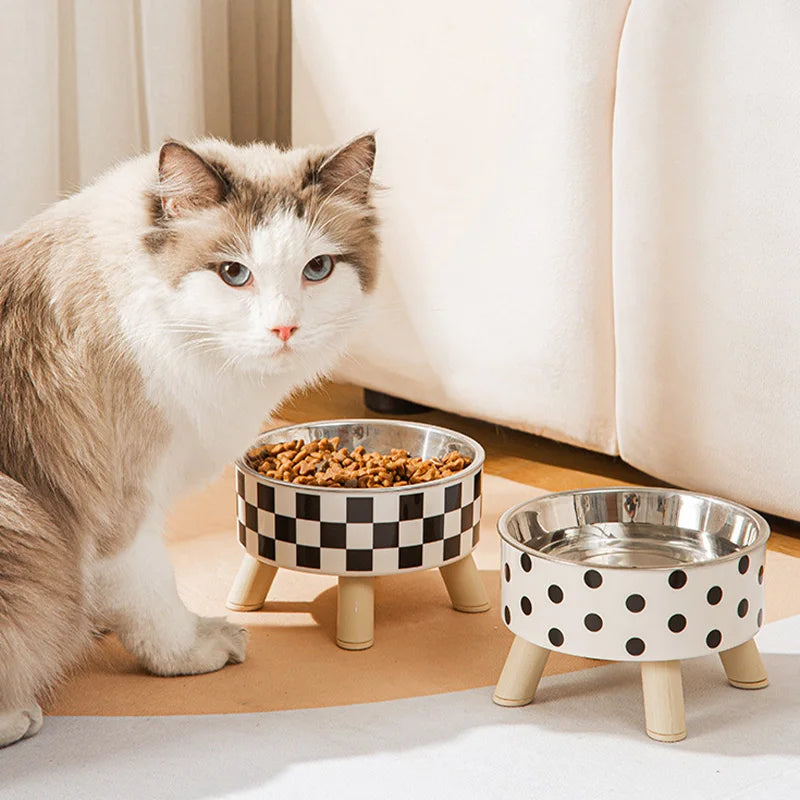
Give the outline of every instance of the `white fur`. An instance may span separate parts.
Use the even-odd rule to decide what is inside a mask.
[[[187,610],[178,595],[172,570],[161,534],[162,515],[154,513],[142,527],[131,546],[118,555],[101,562],[95,576],[96,600],[101,612],[100,622],[116,631],[121,641],[150,671],[160,675],[194,674],[217,670],[230,661],[239,662],[244,661],[246,634],[242,628],[228,623],[223,619],[203,619]]]
[[[0,748],[18,741],[35,735],[41,729],[43,722],[42,712],[40,706],[34,700],[24,708],[16,709],[9,711],[0,711]]]
[[[273,409],[294,390],[331,368],[346,347],[349,337],[368,312],[355,270],[341,263],[326,281],[311,284],[302,280],[302,269],[313,256],[337,251],[337,246],[318,234],[310,234],[303,222],[288,214],[278,216],[255,230],[248,250],[235,256],[255,274],[252,287],[231,288],[209,269],[192,272],[174,289],[148,270],[134,279],[139,288],[120,299],[121,324],[145,378],[148,398],[163,411],[173,428],[173,442],[155,478],[154,496],[159,497],[166,485],[168,496],[218,474],[221,466],[242,454]],[[282,325],[298,325],[297,331],[285,345],[271,330]]]
[[[303,266],[314,256],[339,253],[337,244],[292,214],[277,215],[254,231],[244,252],[223,254],[224,259],[243,262],[255,275],[252,287],[232,289],[211,270],[195,270],[173,287],[159,275],[130,233],[121,229],[118,220],[139,217],[144,226],[143,213],[132,205],[152,173],[153,162],[141,158],[96,188],[106,200],[102,215],[95,223],[95,235],[103,239],[109,252],[123,254],[106,275],[126,341],[145,377],[147,398],[161,410],[171,429],[171,440],[149,479],[151,511],[130,547],[113,558],[91,563],[88,568],[96,587],[95,597],[101,616],[150,670],[162,675],[211,671],[244,658],[245,632],[221,619],[201,619],[187,610],[177,594],[174,577],[160,534],[165,514],[175,495],[218,474],[224,465],[240,455],[255,438],[264,420],[289,393],[332,367],[368,309],[355,270],[341,262],[325,282],[309,283],[302,279]],[[263,146],[256,157],[237,165],[250,171],[281,167],[273,153]],[[270,329],[289,324],[299,328],[286,345]],[[113,192],[106,184],[118,183]]]

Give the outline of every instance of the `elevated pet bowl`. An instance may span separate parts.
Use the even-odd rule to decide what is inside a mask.
[[[594,659],[641,662],[647,734],[661,741],[678,741],[686,736],[680,660],[719,653],[730,683],[738,688],[761,688],[767,685],[767,676],[753,640],[763,621],[764,565],[769,528],[764,518],[747,508],[717,498],[669,489],[613,488],[551,494],[510,508],[497,523],[502,540],[502,598],[504,623],[516,636],[493,698],[499,705],[523,705],[532,701],[549,653],[554,650]]]
[[[278,568],[338,576],[337,644],[344,649],[365,649],[374,643],[373,577],[439,568],[455,610],[470,612],[488,611],[489,602],[471,554],[478,541],[481,506],[481,481],[484,452],[479,443],[457,432],[421,423],[386,420],[357,419],[315,422],[272,430],[258,438],[255,445],[339,437],[341,447],[387,453],[395,447],[426,459],[445,456],[455,450],[469,457],[473,463],[455,475],[422,484],[375,489],[345,489],[296,485],[268,478],[250,468],[242,459],[236,462],[238,537],[246,552],[226,605],[237,612],[261,609]]]

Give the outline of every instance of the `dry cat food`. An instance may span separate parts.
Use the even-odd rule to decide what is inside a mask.
[[[339,447],[340,437],[318,439],[307,443],[302,439],[254,447],[246,455],[246,464],[267,477],[297,484],[325,487],[348,488],[378,488],[397,487],[428,482],[450,476],[462,470],[472,462],[470,458],[455,450],[442,458],[425,459],[411,456],[406,450],[392,449],[388,455],[368,451],[361,445],[351,451]]]

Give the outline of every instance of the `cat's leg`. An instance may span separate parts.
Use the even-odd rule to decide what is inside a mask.
[[[23,739],[29,738],[37,734],[43,725],[43,717],[41,708],[35,700],[29,702],[25,706],[17,708],[12,711],[0,711],[0,747],[4,747]]]
[[[124,646],[132,652],[149,671],[164,676],[206,673],[220,669],[228,663],[241,663],[245,658],[246,632],[242,627],[229,623],[223,618],[203,618],[189,611],[178,596],[173,570],[160,531],[160,525],[150,521],[142,526],[130,546],[116,556],[98,562],[94,571],[96,602],[104,620],[118,635]]]
[[[57,526],[51,517],[25,488],[5,475],[0,474],[0,747],[34,735],[42,727],[42,713],[36,698],[48,693],[63,675],[79,658],[91,641],[89,620],[86,614],[79,543]]]

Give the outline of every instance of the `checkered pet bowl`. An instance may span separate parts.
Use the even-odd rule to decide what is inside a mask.
[[[347,489],[300,486],[268,478],[249,468],[242,459],[236,462],[238,540],[253,557],[279,567],[342,576],[374,576],[428,569],[449,564],[469,555],[478,542],[481,506],[481,481],[484,451],[473,439],[451,430],[418,423],[389,420],[356,419],[318,422],[275,429],[259,437],[255,445],[288,441],[340,437],[340,446],[352,449],[362,444],[369,451],[387,452],[397,447],[424,458],[441,457],[456,449],[473,460],[468,468],[451,477],[412,486],[376,489]]]

